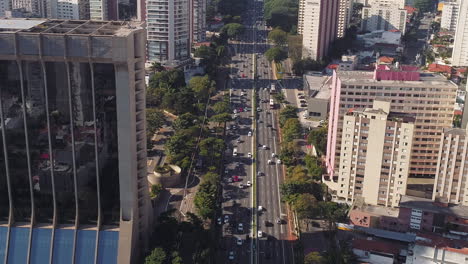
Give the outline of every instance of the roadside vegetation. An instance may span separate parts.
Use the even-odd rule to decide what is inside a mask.
[[[286,202],[294,212],[297,219],[298,228],[296,231],[299,237],[302,230],[308,230],[310,225],[315,221],[319,220],[325,223],[324,230],[328,239],[326,253],[313,252],[306,256],[303,256],[303,250],[300,240],[295,246],[295,255],[297,263],[318,263],[322,264],[335,263],[349,263],[354,257],[348,246],[343,244],[341,247],[336,237],[337,228],[335,223],[345,221],[347,217],[347,206],[332,202],[326,185],[322,183],[322,175],[326,173],[322,158],[326,150],[327,130],[326,126],[315,129],[307,133],[307,143],[315,146],[318,156],[313,156],[312,153],[306,153],[303,146],[304,131],[299,122],[296,108],[289,105],[280,111],[279,120],[282,138],[281,152],[279,156],[286,167],[286,180],[280,186],[282,201]]]

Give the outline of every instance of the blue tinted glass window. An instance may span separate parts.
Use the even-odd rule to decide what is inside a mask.
[[[6,241],[8,230],[8,228],[6,227],[0,227],[0,264],[4,264],[5,263],[5,259],[6,253],[5,255],[6,245]]]
[[[118,241],[119,233],[115,231],[100,231],[98,249],[98,264],[110,264],[117,263],[118,249]]]
[[[77,237],[76,245],[75,260],[75,264],[85,264],[94,263],[96,240],[97,232],[92,230],[78,230]]]
[[[56,264],[72,263],[73,248],[74,234],[74,230],[64,229],[56,229],[55,232],[54,242],[53,255],[53,263]]]
[[[12,227],[10,233],[10,238],[8,254],[8,264],[22,264],[27,263],[27,259],[29,240],[29,228],[24,228]]]
[[[33,234],[31,248],[31,255],[30,260],[31,264],[36,264],[49,263],[50,259],[50,251],[51,243],[52,229],[35,228],[33,230]]]

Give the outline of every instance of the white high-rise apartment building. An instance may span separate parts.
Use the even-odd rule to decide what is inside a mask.
[[[368,0],[366,6],[362,10],[362,20],[361,27],[362,31],[370,31],[370,32],[378,30],[392,30],[396,29],[404,33],[406,28],[406,24],[407,12],[404,8],[405,0]]]
[[[336,195],[348,201],[353,201],[359,196],[364,198],[365,203],[373,205],[392,206],[397,206],[401,196],[405,194],[409,168],[411,148],[413,139],[415,116],[410,114],[406,114],[390,111],[390,102],[375,100],[372,107],[361,110],[350,109],[343,119],[343,126],[340,165],[340,173]]]
[[[339,7],[338,22],[337,37],[340,38],[345,36],[345,33],[348,26],[349,25],[352,13],[353,0],[340,0]]]
[[[63,19],[84,20],[90,20],[89,11],[89,0],[48,0],[48,17],[51,18]]]
[[[41,17],[46,17],[46,1],[44,0],[11,0],[11,8],[14,9],[23,9],[28,12],[32,13]]]
[[[191,0],[190,2],[191,6],[190,10],[191,18],[190,28],[192,29],[190,34],[192,39],[190,43],[202,42],[206,40],[206,32],[207,28],[206,19],[206,12],[207,4],[206,0]]]
[[[468,1],[461,1],[460,6],[459,15],[456,28],[455,38],[452,56],[452,66],[468,66],[468,7]]]
[[[303,37],[303,58],[311,58],[315,60],[318,60],[327,55],[329,47],[332,41],[336,39],[337,35],[337,22],[339,0],[303,0],[300,4],[298,27]]]
[[[460,8],[460,4],[456,2],[447,2],[446,4],[445,2],[442,11],[441,24],[441,28],[444,29],[451,31],[455,31],[457,26],[457,22],[459,14]]]
[[[148,50],[147,55],[149,61],[155,61],[170,66],[176,66],[184,63],[190,59],[190,43],[191,39],[190,20],[190,4],[189,0],[150,0],[146,3],[147,41],[148,41],[147,48]]]

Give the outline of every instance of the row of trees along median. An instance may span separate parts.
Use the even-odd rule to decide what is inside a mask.
[[[224,80],[223,73],[223,66],[228,62],[226,45],[228,36],[222,35],[214,38],[208,47],[201,47],[195,51],[196,56],[201,58],[201,64],[205,66],[207,74],[203,76],[195,76],[186,85],[183,71],[179,69],[173,69],[167,70],[155,63],[152,68],[153,72],[147,90],[147,114],[148,134],[152,135],[167,123],[163,110],[178,116],[172,123],[173,135],[166,141],[164,150],[167,157],[167,162],[180,166],[185,174],[193,162],[194,151],[197,151],[195,156],[203,160],[203,167],[198,169],[201,175],[201,181],[194,199],[195,214],[190,212],[186,213],[186,221],[178,221],[173,210],[162,214],[158,219],[151,245],[153,249],[146,257],[145,264],[209,263],[213,259],[216,246],[214,232],[204,224],[213,217],[217,207],[217,198],[219,187],[219,174],[222,164],[222,155],[225,145],[222,135],[222,124],[231,119],[228,98],[221,96],[219,100],[209,100],[209,97],[216,93],[216,80]],[[208,121],[216,127],[208,127],[208,122],[204,123],[205,113]],[[155,188],[155,193],[159,192],[159,188]]]
[[[307,137],[308,144],[313,144],[316,148],[319,156],[313,156],[304,152],[305,143],[303,139],[304,134],[297,115],[297,108],[288,105],[280,111],[279,120],[283,141],[281,147],[280,157],[286,167],[286,180],[280,187],[282,201],[288,203],[296,215],[299,221],[299,233],[301,229],[309,230],[308,229],[313,220],[323,220],[326,224],[325,230],[328,232],[328,243],[327,253],[322,254],[316,253],[306,256],[301,255],[302,249],[296,252],[296,260],[306,263],[347,263],[353,258],[353,254],[345,247],[337,247],[338,242],[336,242],[335,237],[336,228],[335,223],[346,220],[347,207],[331,201],[327,193],[327,188],[322,182],[322,175],[326,172],[320,155],[324,154],[326,146],[327,131],[326,127],[319,128],[310,132]]]

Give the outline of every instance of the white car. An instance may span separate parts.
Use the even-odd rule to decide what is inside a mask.
[[[248,157],[251,158],[252,156],[252,155],[249,151],[248,153]]]
[[[262,172],[260,171],[258,171],[257,176],[261,176],[262,174]]]
[[[241,238],[237,238],[237,243],[236,241],[237,245],[241,246],[243,244],[243,240]]]
[[[266,147],[268,146],[264,145],[262,147],[264,150],[268,148]]]
[[[224,223],[229,223],[229,215],[225,215],[224,219]]]
[[[217,224],[219,225],[222,225],[222,220],[220,216],[217,220]]]
[[[244,187],[244,186],[241,182],[239,185],[240,190],[241,189],[245,188]]]
[[[268,160],[267,163],[268,164],[272,164],[272,160]]]
[[[243,96],[246,94],[243,92],[242,91],[240,95]]]
[[[276,154],[274,153],[272,153],[271,156],[273,158],[275,158]]]
[[[276,162],[277,164],[281,164],[281,160],[279,158]]]
[[[251,182],[249,181],[248,180],[246,184],[249,188],[251,186]]]
[[[237,110],[235,108],[233,111],[234,114],[237,114]]]
[[[263,233],[260,229],[258,232],[258,236],[259,238],[263,237]]]
[[[263,211],[263,207],[260,205],[259,207],[258,205],[258,210],[259,212]]]
[[[230,251],[228,257],[229,260],[234,260],[235,256],[234,257],[234,252],[232,251]]]
[[[238,231],[243,231],[244,229],[243,230],[243,225],[244,224],[240,223],[238,225]]]
[[[252,136],[252,132],[250,130],[248,133],[249,138],[250,137]]]

